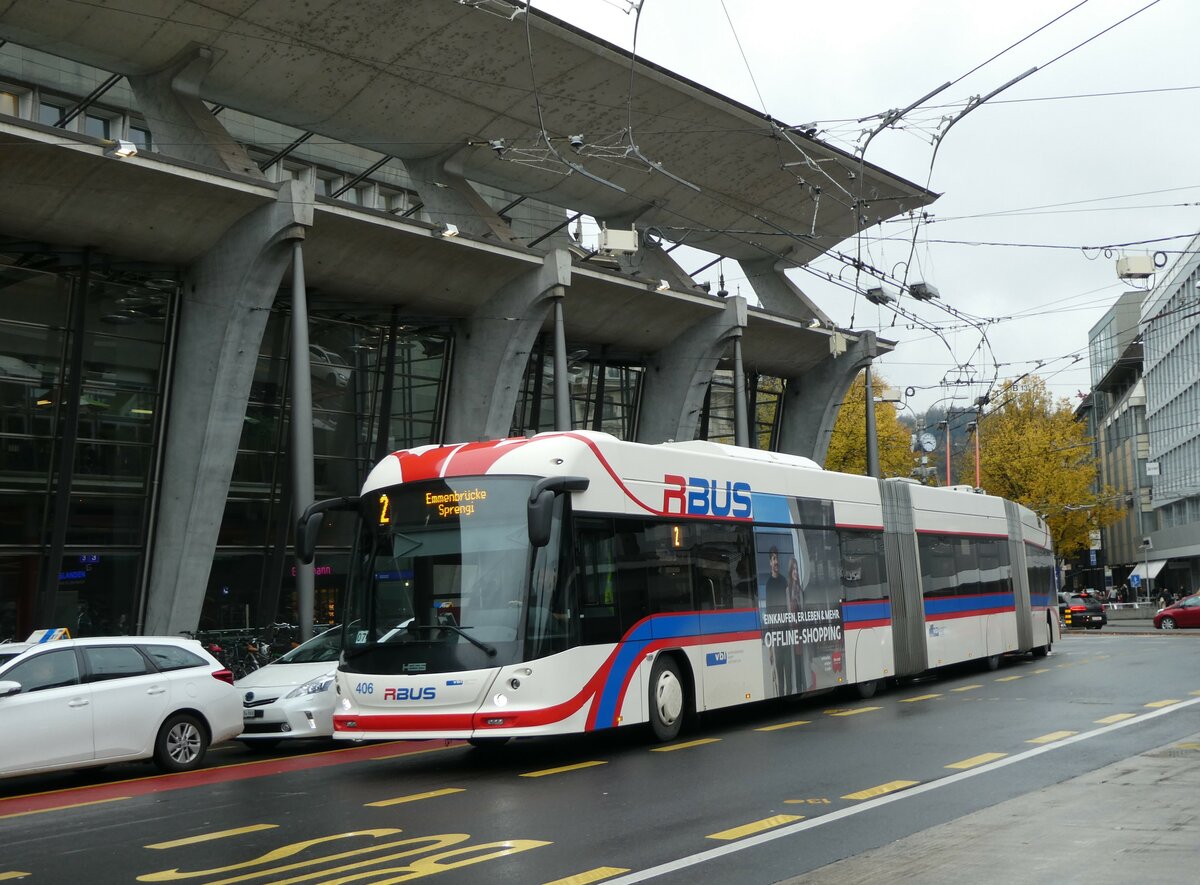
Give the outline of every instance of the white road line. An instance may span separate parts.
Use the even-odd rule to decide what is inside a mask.
[[[1200,697],[1186,701],[1088,732],[1084,732],[1056,743],[1044,745],[965,771],[960,772],[898,792],[886,795],[817,817],[678,859],[608,881],[605,885],[631,885],[694,866],[869,811],[890,803],[905,800],[920,794],[945,787],[1050,752],[1136,724],[1169,714],[1200,703]]]

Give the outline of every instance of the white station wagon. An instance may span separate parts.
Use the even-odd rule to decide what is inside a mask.
[[[120,636],[60,640],[26,645],[19,653],[0,659],[0,777],[100,766],[115,762],[151,758],[166,772],[190,771],[200,766],[210,744],[230,739],[242,730],[241,702],[230,672],[195,641],[176,637]]]

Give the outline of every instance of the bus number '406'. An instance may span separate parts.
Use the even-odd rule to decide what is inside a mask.
[[[373,694],[374,690],[374,685],[370,682],[359,682],[355,688],[355,692],[359,694]]]

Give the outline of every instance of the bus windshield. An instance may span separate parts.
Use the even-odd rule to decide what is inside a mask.
[[[533,557],[528,537],[527,506],[532,477],[485,478],[455,478],[393,486],[364,496],[363,524],[349,594],[345,632],[345,662],[348,669],[375,672],[440,672],[496,666],[516,661]]]

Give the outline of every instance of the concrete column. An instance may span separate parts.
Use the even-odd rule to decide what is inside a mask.
[[[303,238],[314,217],[312,187],[294,181],[283,184],[275,204],[259,208],[234,225],[209,252],[187,270],[184,281],[161,484],[144,631],[151,634],[171,634],[197,628],[246,411],[246,406],[268,314],[292,255],[292,241]]]
[[[404,159],[403,164],[409,173],[426,211],[435,221],[455,224],[462,232],[481,237],[488,237],[504,243],[513,243],[516,239],[511,229],[479,194],[471,183],[460,175],[447,169],[445,156],[422,159]]]
[[[786,268],[794,266],[792,262],[771,256],[760,259],[738,262],[763,307],[775,313],[803,320],[816,319],[826,326],[832,325],[830,318],[797,286],[783,273]]]
[[[199,97],[199,87],[211,64],[212,55],[209,49],[194,47],[164,70],[151,75],[130,76],[128,80],[151,131],[156,152],[180,159],[262,179],[263,175],[241,145],[232,138]]]
[[[703,401],[713,374],[733,338],[740,337],[747,321],[747,299],[737,296],[726,299],[725,309],[687,329],[668,346],[650,357],[647,361],[636,440],[645,443],[691,440],[695,437]]]
[[[863,332],[837,359],[828,359],[817,368],[803,375],[787,379],[783,400],[783,414],[779,437],[779,451],[808,457],[820,463],[824,463],[839,407],[859,371],[868,366],[878,354],[876,335],[872,332]]]
[[[553,250],[543,258],[542,266],[505,285],[476,310],[475,314],[457,328],[444,435],[444,442],[505,438],[510,432],[516,401],[534,343],[546,320],[556,288],[570,285],[571,269],[570,252]]]

